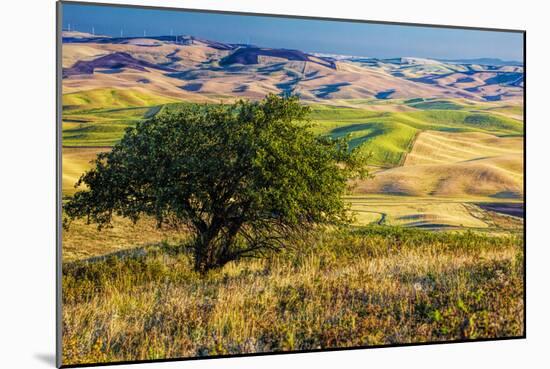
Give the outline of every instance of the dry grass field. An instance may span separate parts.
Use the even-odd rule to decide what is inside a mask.
[[[407,166],[431,164],[447,164],[489,157],[509,156],[516,155],[522,158],[523,152],[523,137],[501,137],[479,132],[473,132],[455,133],[432,131],[422,131],[418,136],[412,149],[407,155],[403,165]]]
[[[283,351],[464,339],[521,336],[523,331],[523,242],[520,236],[495,237],[472,233],[442,233],[400,228],[375,227],[355,230],[333,230],[303,240],[291,250],[260,260],[244,260],[232,263],[202,278],[192,271],[192,262],[183,245],[168,242],[88,261],[65,262],[63,268],[63,363],[86,363]]]
[[[62,238],[62,242],[63,246],[62,255],[64,261],[69,261],[84,260],[95,257],[134,249],[158,244],[162,242],[178,243],[186,239],[187,235],[183,230],[167,229],[158,229],[156,222],[152,219],[144,219],[139,221],[135,224],[127,219],[119,217],[115,217],[113,221],[112,226],[101,230],[98,230],[96,225],[87,224],[85,220],[79,220],[73,221],[70,225],[70,230],[63,231]]]

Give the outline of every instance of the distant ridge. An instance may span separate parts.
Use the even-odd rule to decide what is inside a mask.
[[[473,59],[434,59],[445,63],[464,64],[474,64],[483,65],[504,66],[523,66],[523,62],[515,61],[508,61],[496,58],[477,58]]]
[[[174,69],[140,60],[135,58],[129,54],[124,52],[115,52],[90,61],[78,61],[71,67],[63,70],[63,77],[65,78],[74,75],[88,75],[93,74],[95,69],[102,68],[116,69],[127,68],[136,70],[145,71],[145,68],[152,68],[170,72],[176,71]]]
[[[63,41],[66,46],[63,77],[70,77],[66,88],[79,89],[78,78],[93,78],[98,87],[120,86],[142,88],[147,84],[147,88],[171,97],[184,96],[188,99],[210,99],[215,96],[240,96],[255,99],[270,93],[297,93],[305,100],[328,102],[332,100],[375,99],[380,100],[422,98],[456,98],[490,102],[504,100],[519,100],[523,97],[524,71],[521,63],[494,58],[458,59],[447,61],[411,56],[403,56],[385,59],[373,57],[314,53],[294,49],[263,47],[246,43],[229,43],[184,35],[133,37],[106,37],[65,31]],[[155,72],[145,78],[139,77],[130,70]]]
[[[62,37],[63,43],[87,43],[110,44],[129,44],[136,40],[142,40],[144,39],[165,42],[170,42],[183,45],[191,45],[195,43],[200,43],[218,50],[230,50],[238,48],[241,44],[235,44],[225,43],[203,39],[192,36],[186,35],[162,36],[151,36],[143,37],[139,36],[123,37],[95,36],[89,34],[79,33],[79,35],[73,35],[73,32],[69,33],[63,32]]]
[[[243,64],[258,64],[259,62],[258,56],[265,56],[281,58],[291,61],[306,61],[316,63],[332,69],[336,69],[336,64],[331,59],[320,57],[315,57],[298,50],[249,47],[244,47],[236,50],[236,51],[220,60],[220,65]]]
[[[85,32],[73,31],[62,31],[61,35],[63,39],[69,38],[83,40],[87,39],[108,38],[109,38],[109,36],[103,35],[96,35],[89,33]]]

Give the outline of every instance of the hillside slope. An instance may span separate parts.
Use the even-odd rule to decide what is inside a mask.
[[[133,78],[137,69],[142,77],[152,82],[149,87],[157,92],[175,97],[189,98],[194,101],[216,98],[231,99],[237,96],[261,99],[266,93],[296,93],[306,100],[328,103],[333,99],[359,99],[370,98],[380,100],[400,98],[463,98],[479,101],[520,100],[523,96],[523,67],[516,65],[494,65],[449,63],[429,59],[413,58],[386,59],[328,56],[301,51],[239,44],[231,44],[185,36],[164,36],[144,38],[115,38],[80,35],[68,35],[63,40],[63,64],[64,86],[73,91],[79,86],[92,84],[96,87],[130,88],[140,86],[140,78]]]
[[[417,196],[486,196],[498,198],[523,198],[523,137],[499,137],[481,133],[451,133],[427,131],[419,134],[411,151],[407,156],[402,166],[376,172],[374,179],[359,182],[355,191],[359,193],[376,193]]]

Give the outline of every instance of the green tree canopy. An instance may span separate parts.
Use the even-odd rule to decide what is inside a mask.
[[[349,209],[342,197],[347,189],[350,179],[366,175],[365,158],[356,150],[348,150],[347,140],[316,136],[308,128],[307,118],[309,108],[300,104],[297,97],[280,97],[270,94],[262,102],[240,101],[233,104],[205,105],[191,104],[165,112],[128,130],[122,139],[110,152],[99,154],[94,167],[82,176],[76,186],[86,184],[86,190],[79,191],[63,206],[69,219],[84,217],[102,227],[109,224],[114,214],[136,221],[143,215],[154,216],[159,224],[184,224],[193,234],[194,263],[197,271],[204,272],[240,258],[261,256],[268,250],[279,250],[289,245],[293,237],[318,225],[334,224],[349,221]]]

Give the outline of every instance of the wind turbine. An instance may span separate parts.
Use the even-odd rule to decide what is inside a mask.
[[[174,36],[173,33],[173,28],[171,28],[170,31],[170,35],[171,37]],[[175,39],[175,44],[177,44],[177,36],[176,34],[174,41]]]

